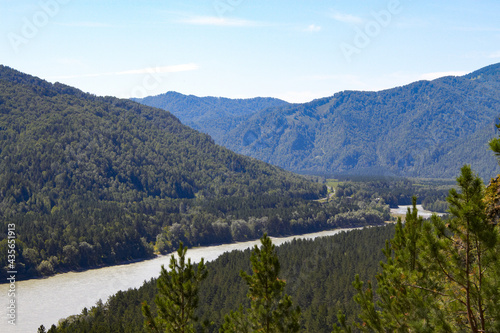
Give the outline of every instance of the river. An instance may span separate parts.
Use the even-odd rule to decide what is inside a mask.
[[[100,299],[104,302],[112,295],[121,290],[140,287],[144,281],[159,276],[161,265],[168,267],[170,255],[165,255],[148,260],[127,264],[89,270],[81,272],[71,272],[59,274],[45,279],[34,279],[16,282],[16,326],[8,323],[7,313],[9,285],[5,284],[0,285],[0,295],[3,311],[0,322],[0,332],[36,332],[38,327],[43,324],[47,330],[61,319],[81,312],[84,307],[90,308]],[[236,250],[242,250],[252,247],[256,244],[260,244],[259,240],[189,249],[187,255],[194,262],[198,262],[202,257],[207,261],[212,261],[225,252]],[[272,238],[274,244],[279,245],[294,239],[313,239],[319,237],[329,236],[353,229],[338,229],[302,235],[279,238]]]
[[[416,207],[418,211],[418,216],[422,216],[424,218],[429,218],[434,214],[441,216],[446,215],[443,213],[437,213],[430,211],[424,210],[422,205],[417,205]],[[391,214],[401,215],[405,215],[407,212],[408,208],[412,208],[414,206],[410,205],[399,205],[398,208],[391,208],[390,210]]]

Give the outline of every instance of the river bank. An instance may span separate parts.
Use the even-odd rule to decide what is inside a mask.
[[[41,324],[48,328],[62,318],[81,313],[84,307],[90,308],[99,300],[106,301],[108,297],[121,290],[140,287],[147,280],[159,276],[161,265],[168,266],[171,254],[167,254],[151,259],[121,265],[111,266],[78,272],[70,272],[58,274],[47,278],[26,280],[16,282],[16,326],[8,324],[7,317],[3,315],[0,324],[0,332],[35,332]],[[207,261],[213,261],[223,253],[238,250],[244,250],[260,244],[259,240],[188,249],[188,256],[194,262],[198,262],[202,257]],[[313,239],[319,237],[331,236],[341,232],[349,231],[358,228],[338,229],[286,237],[272,238],[273,243],[277,246],[294,239]],[[0,295],[7,295],[9,290],[9,284],[2,284],[0,288]],[[3,301],[8,299],[2,296],[2,302],[5,310],[8,304]]]

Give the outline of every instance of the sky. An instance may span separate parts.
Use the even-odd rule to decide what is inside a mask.
[[[233,98],[274,97],[298,103],[332,95],[342,90],[382,90],[424,79],[430,80],[444,75],[462,75],[500,61],[500,1],[496,0],[202,0],[35,0],[0,0],[0,63],[51,82],[60,82],[100,96],[107,95],[125,98],[150,96],[172,91],[199,96],[212,96]]]

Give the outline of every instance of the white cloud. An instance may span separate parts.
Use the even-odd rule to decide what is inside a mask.
[[[417,29],[432,28],[432,23],[429,19],[418,17],[414,17],[406,16],[404,20],[397,20],[391,21],[391,26],[393,23],[395,27],[399,29]]]
[[[84,62],[79,59],[75,58],[68,58],[64,57],[66,58],[58,58],[57,61],[59,64],[67,66],[76,66],[80,67],[84,66]]]
[[[86,21],[82,21],[80,22],[68,22],[70,23],[62,22],[56,22],[57,25],[69,27],[76,27],[93,28],[97,28],[112,27],[112,25],[106,23],[98,22]]]
[[[115,76],[124,75],[149,74],[173,73],[178,72],[191,71],[199,69],[201,67],[197,64],[193,63],[184,64],[167,66],[157,67],[153,67],[131,70],[112,72],[99,73],[76,75],[63,76],[51,77],[50,79],[56,80],[63,79],[68,79],[90,77]]]
[[[321,27],[314,24],[312,24],[308,26],[304,31],[309,32],[317,32],[321,31]]]
[[[236,18],[229,18],[210,16],[195,16],[188,18],[179,20],[179,22],[187,24],[196,25],[220,26],[233,27],[253,27],[266,25],[261,22],[254,21]]]
[[[456,26],[451,29],[454,30],[468,32],[499,32],[500,30],[500,28],[494,27],[476,26],[477,27],[463,26]]]
[[[315,99],[321,98],[333,95],[334,91],[288,91],[280,93],[274,94],[273,93],[273,97],[281,99],[286,101],[290,103],[306,103],[311,101]]]
[[[358,24],[363,22],[363,18],[349,14],[342,13],[338,11],[332,11],[329,16],[337,21],[345,23]]]
[[[362,87],[364,83],[363,82],[359,76],[350,74],[321,74],[317,75],[313,75],[305,77],[306,80],[319,81],[334,81],[339,82],[343,85],[351,87],[353,86],[358,87]]]
[[[450,76],[462,76],[468,74],[468,72],[464,71],[449,71],[447,72],[437,72],[427,73],[420,75],[419,79],[422,80],[433,80],[441,77]]]
[[[170,73],[177,72],[190,71],[199,69],[199,65],[192,63],[188,64],[185,64],[168,66],[158,67],[147,68],[134,70],[130,70],[119,72],[113,73],[116,75],[140,74],[157,73]]]

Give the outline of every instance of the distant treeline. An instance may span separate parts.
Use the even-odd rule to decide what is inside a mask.
[[[16,215],[8,220],[16,225],[16,231],[19,236],[16,243],[18,276],[22,278],[52,274],[59,271],[109,265],[138,258],[149,258],[156,252],[164,253],[173,251],[181,241],[190,246],[217,244],[256,239],[265,232],[273,236],[298,234],[342,227],[354,227],[370,225],[379,225],[389,219],[389,210],[387,205],[375,202],[359,202],[348,199],[336,198],[325,204],[312,201],[274,196],[254,196],[244,199],[235,197],[218,200],[193,199],[189,200],[160,200],[148,205],[143,202],[122,206],[115,203],[91,202],[74,210],[63,209],[51,214],[33,213]],[[2,267],[7,265],[7,255],[1,260]],[[0,242],[5,245],[7,238]]]

